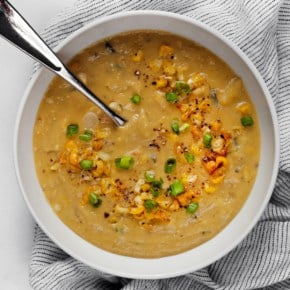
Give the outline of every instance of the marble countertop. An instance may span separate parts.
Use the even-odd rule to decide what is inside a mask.
[[[0,242],[0,288],[7,290],[30,289],[28,281],[28,269],[29,261],[33,240],[33,234],[34,222],[27,208],[19,188],[14,171],[13,154],[13,144],[15,120],[22,94],[28,82],[32,69],[33,61],[8,43],[4,39],[0,38],[0,85],[1,91],[0,124],[1,139],[0,146],[1,157],[0,192],[0,231],[1,235]],[[16,8],[37,31],[41,31],[48,23],[51,18],[58,13],[65,7],[72,4],[75,0],[64,0],[60,1],[56,0],[45,1],[33,0],[10,0],[11,4]]]

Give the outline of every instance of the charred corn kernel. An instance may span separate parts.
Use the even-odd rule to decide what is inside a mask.
[[[147,183],[146,183],[142,185],[141,186],[141,191],[146,192],[150,190],[151,186]]]
[[[81,205],[85,205],[88,204],[89,200],[89,195],[90,194],[86,193],[82,195],[82,199],[80,203]]]
[[[191,148],[192,153],[195,155],[200,155],[202,150],[201,149],[198,145],[192,145]]]
[[[166,75],[173,76],[176,72],[176,70],[173,64],[171,63],[173,62],[168,61],[164,61],[163,64],[163,71]]]
[[[211,161],[204,163],[204,166],[208,173],[211,174],[217,169],[216,162],[214,161]]]
[[[65,151],[63,151],[60,156],[59,164],[60,163],[61,164],[65,164],[67,161],[67,155]]]
[[[172,55],[174,50],[173,47],[166,45],[161,45],[159,49],[159,57],[167,57]]]
[[[160,70],[162,66],[162,60],[158,59],[156,59],[149,62],[149,64],[150,69],[151,69],[156,72],[160,71]]]
[[[193,191],[188,191],[180,195],[176,198],[181,206],[185,206],[188,205],[194,196],[195,195]]]
[[[70,164],[75,165],[73,166],[78,166],[79,164],[79,157],[77,151],[71,151],[71,152],[69,156],[69,160]]]
[[[195,126],[192,126],[191,131],[192,136],[197,139],[200,138],[201,134],[201,133],[200,129]]]
[[[142,50],[138,50],[135,54],[132,55],[131,60],[135,62],[141,62],[144,58],[144,54]]]
[[[110,164],[106,163],[104,167],[104,172],[103,170],[104,175],[109,176],[110,175],[111,169]]]
[[[238,104],[237,104],[236,108],[238,112],[242,113],[243,114],[247,114],[251,113],[251,107],[249,103],[247,102],[242,102]]]
[[[142,205],[139,205],[141,206],[131,208],[129,211],[130,214],[135,215],[139,215],[143,213],[145,209],[146,208]]]
[[[127,214],[129,212],[129,208],[126,208],[121,206],[117,204],[115,207],[115,209],[116,213],[123,214]]]
[[[161,77],[157,79],[156,82],[156,86],[159,90],[159,88],[163,88],[167,86],[168,82],[168,80],[163,77]]]
[[[166,212],[163,210],[158,210],[152,214],[151,220],[152,220],[156,222],[168,222],[170,220],[168,216],[167,212]]]
[[[187,83],[188,83],[191,89],[195,89],[205,84],[206,84],[206,80],[205,76],[199,73],[196,73],[194,74],[189,78]]]
[[[93,170],[92,171],[93,176],[96,177],[101,177],[103,175],[105,168],[104,162],[103,161],[99,159],[99,160],[96,161],[94,165],[95,169]]]
[[[178,210],[180,206],[177,200],[174,200],[172,204],[169,206],[169,210],[173,211]]]
[[[217,120],[211,123],[211,130],[216,131],[220,131],[222,126],[222,124],[220,120]]]
[[[172,202],[172,200],[162,195],[163,196],[159,196],[156,200],[156,201],[161,208],[166,209],[169,207]]]
[[[208,184],[206,184],[204,188],[205,192],[210,194],[215,192],[216,191],[216,187],[212,186]]]
[[[211,102],[209,99],[204,99],[206,100],[202,101],[198,107],[200,111],[204,112],[208,112],[210,110]]]
[[[222,176],[216,177],[211,179],[211,182],[216,185],[221,184],[222,183],[224,179],[224,175],[220,175]]]
[[[93,149],[96,151],[98,151],[102,149],[103,148],[104,142],[102,139],[100,139],[93,142]]]
[[[227,167],[228,163],[228,162],[227,158],[226,158],[222,156],[218,156],[216,159],[216,166],[217,168],[222,167]]]
[[[65,146],[66,150],[70,152],[75,151],[77,151],[78,147],[77,143],[75,141],[71,140],[70,140],[66,142]]]

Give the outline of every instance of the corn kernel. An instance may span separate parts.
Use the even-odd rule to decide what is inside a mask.
[[[217,120],[211,123],[211,129],[214,131],[220,131],[222,126],[222,124],[220,120]]]
[[[79,157],[77,151],[72,151],[69,156],[69,160],[70,164],[74,165],[75,166],[79,165]]]
[[[159,90],[159,88],[163,88],[167,86],[168,84],[168,82],[164,77],[162,78],[163,77],[159,78],[156,80],[156,86]]]
[[[171,63],[173,62],[168,61],[164,61],[163,66],[163,71],[166,75],[173,76],[176,72],[176,70],[173,64]]]
[[[66,150],[70,152],[73,151],[77,151],[78,147],[77,143],[75,141],[71,140],[70,140],[66,142],[65,146]]]
[[[216,185],[221,184],[222,183],[224,179],[224,175],[222,175],[211,179],[211,182]]]
[[[131,208],[129,212],[130,212],[130,214],[134,215],[138,215],[144,212],[145,208],[142,204],[141,206]]]
[[[171,46],[165,45],[161,45],[159,49],[159,57],[167,57],[172,55],[174,50]]]
[[[222,156],[218,156],[216,159],[216,166],[217,168],[222,167],[227,167],[228,163],[228,162],[227,158],[226,158]]]
[[[160,71],[162,64],[162,60],[158,59],[156,59],[149,62],[149,64],[150,69],[151,69],[156,72]]]
[[[249,103],[245,102],[240,102],[242,103],[237,104],[236,108],[238,112],[239,112],[243,114],[247,114],[251,113],[251,107]]]
[[[144,56],[144,54],[142,50],[138,50],[134,55],[132,55],[131,59],[133,60],[131,61],[137,62],[141,62],[143,60]]]
[[[205,191],[205,192],[210,194],[215,192],[216,191],[216,187],[208,185],[209,184],[206,184],[204,189]]]

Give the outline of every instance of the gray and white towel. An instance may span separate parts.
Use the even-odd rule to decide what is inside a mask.
[[[58,15],[42,33],[43,38],[53,47],[70,34],[92,20],[102,15],[109,15],[121,11],[147,9],[168,11],[186,15],[205,23],[216,29],[231,40],[243,50],[259,70],[269,89],[277,110],[281,132],[281,148],[280,169],[276,186],[269,204],[259,222],[248,236],[233,250],[223,258],[211,265],[196,272],[176,278],[160,280],[135,280],[116,277],[96,271],[69,256],[61,250],[36,226],[35,233],[35,242],[31,258],[30,271],[30,284],[35,289],[153,289],[199,289],[203,290],[214,289],[232,290],[243,289],[290,289],[290,108],[290,0],[166,0],[119,0],[77,0],[75,4]]]

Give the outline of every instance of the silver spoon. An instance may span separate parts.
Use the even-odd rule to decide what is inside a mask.
[[[108,115],[113,120],[117,126],[123,126],[126,122],[126,120],[117,114],[106,105],[71,72],[62,62],[41,38],[25,20],[9,2],[5,0],[0,0],[0,35],[17,47],[36,60],[41,63],[53,72],[59,75],[73,86]]]

